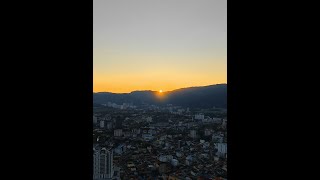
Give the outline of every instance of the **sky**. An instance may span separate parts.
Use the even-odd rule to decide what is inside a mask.
[[[214,84],[227,83],[227,0],[93,0],[93,92],[106,92],[125,93],[137,90],[141,90],[168,91],[186,87],[210,85]]]

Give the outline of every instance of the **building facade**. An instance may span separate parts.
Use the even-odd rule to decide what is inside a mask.
[[[93,160],[93,180],[105,180],[112,179],[114,173],[113,166],[113,152],[112,150],[108,150],[105,148],[101,148],[103,149],[94,149]]]
[[[102,119],[100,122],[100,128],[104,128],[105,123]]]
[[[122,137],[123,133],[122,129],[117,129],[115,130],[114,131],[114,136],[117,137]]]
[[[220,157],[226,157],[227,155],[227,143],[215,143],[215,147],[217,150],[217,155]]]

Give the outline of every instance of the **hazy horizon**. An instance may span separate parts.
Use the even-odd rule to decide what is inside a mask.
[[[158,91],[160,90],[167,91],[183,88],[227,83],[227,0],[136,0],[132,1],[128,0],[93,0],[93,77],[93,92],[129,93],[133,91],[147,90]]]
[[[134,90],[129,92],[118,92],[102,91],[93,91],[93,93],[111,93],[120,94],[124,94],[133,92],[138,91],[149,91],[158,92],[159,90],[142,89],[141,89],[136,89],[138,90]],[[227,83],[221,83],[217,84],[212,84],[201,86],[195,86],[185,87],[181,87],[179,88],[166,91],[162,91],[165,92],[173,91],[175,90],[188,88],[203,87],[209,86],[220,85],[227,85]]]

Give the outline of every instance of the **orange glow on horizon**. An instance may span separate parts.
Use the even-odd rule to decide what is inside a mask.
[[[158,91],[154,93],[154,94],[156,98],[160,101],[162,101],[166,99],[166,92],[164,92],[161,90]]]
[[[144,86],[140,87],[132,85],[127,85],[127,86],[119,84],[101,84],[97,85],[97,82],[94,86],[93,92],[102,92],[121,93],[129,93],[135,91],[139,91],[150,90],[158,93],[155,94],[165,94],[167,90],[168,91],[172,91],[178,89],[191,87],[204,86],[212,85],[217,84],[226,84],[226,82],[222,81],[221,82],[213,83],[208,83],[190,84],[179,84],[175,85],[167,86],[165,90],[155,90],[160,88],[157,88],[159,87],[155,85],[153,86]],[[163,84],[162,87],[164,87]]]
[[[227,82],[227,71],[226,56],[210,57],[210,55],[188,56],[180,56],[160,54],[148,55],[150,54],[133,54],[129,53],[125,55],[115,54],[108,55],[100,54],[98,50],[94,54],[94,60],[93,83],[93,92],[129,93],[133,91],[138,91],[149,90],[159,92],[160,89],[164,92],[182,88],[198,86],[204,86],[225,83]],[[106,59],[111,59],[110,61],[106,61]]]

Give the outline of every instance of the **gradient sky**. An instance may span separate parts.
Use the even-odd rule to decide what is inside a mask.
[[[227,83],[227,0],[93,0],[93,7],[93,84],[94,92],[130,92],[136,90],[160,90],[167,91],[184,87],[199,86],[223,83]]]

